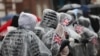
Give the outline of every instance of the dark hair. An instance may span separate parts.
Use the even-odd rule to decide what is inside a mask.
[[[19,16],[18,15],[14,15],[16,16],[13,16],[11,26],[18,27],[18,20]]]
[[[64,42],[63,40],[59,51],[61,52],[65,46],[69,46],[69,41],[68,40],[64,40]]]
[[[63,40],[59,51],[57,56],[61,56],[60,53],[67,45],[70,50],[69,41],[70,40],[64,40],[64,42]],[[69,52],[68,56],[72,56],[71,52]]]

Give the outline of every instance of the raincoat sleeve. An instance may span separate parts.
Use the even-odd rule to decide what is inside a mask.
[[[53,31],[55,30],[52,30],[50,31],[43,36],[42,40],[45,45],[50,49],[51,48],[53,35],[54,34]]]
[[[97,42],[98,35],[94,32],[88,29],[89,28],[84,28],[84,33],[86,37],[87,37],[89,38],[85,38],[89,40],[89,42],[90,42],[97,45],[98,41]]]
[[[88,38],[89,36],[88,40],[90,41],[94,38],[98,38],[98,35],[94,32],[90,30],[89,29],[84,27],[83,32],[84,30],[84,33]]]
[[[47,34],[45,34],[42,39],[42,40],[48,48],[52,53],[52,56],[56,56],[58,53],[60,46],[61,45],[59,45],[55,42],[54,42],[53,38],[55,33],[54,30],[49,31]]]
[[[34,32],[41,40],[42,38],[45,33],[44,29],[42,27],[36,26],[38,27],[35,27],[35,28]]]
[[[37,49],[38,50],[37,47],[39,47],[40,54],[41,56],[52,56],[50,50],[45,46],[44,43],[39,39],[39,37],[34,34],[35,33],[29,32],[30,35],[30,39],[32,43],[33,41],[36,41],[36,43],[34,43],[34,46],[35,44],[38,44],[38,46],[35,47],[35,49]],[[32,45],[33,43],[29,44]],[[30,48],[30,47],[29,47]],[[30,50],[31,50],[31,49]]]
[[[98,43],[97,39],[98,37],[96,33],[92,31],[87,28],[84,28],[84,34],[87,40],[89,40],[89,43],[87,43],[87,48],[86,46],[88,54],[91,56],[94,56],[92,55],[96,56],[97,52],[97,48],[95,47],[99,44]]]

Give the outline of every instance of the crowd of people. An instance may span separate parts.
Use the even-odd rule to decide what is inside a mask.
[[[20,14],[16,16],[16,15],[11,19],[7,21],[4,25],[0,27],[0,35],[2,32],[2,36],[0,38],[1,39],[0,52],[1,56],[97,56],[99,48],[99,40],[98,42],[99,36],[99,25],[100,18],[99,16],[94,17],[94,16],[89,14],[87,9],[78,9],[68,10],[66,13],[62,12],[58,12],[51,9],[45,9],[43,12],[43,14],[41,20],[35,15],[30,13],[25,12],[21,12]]]

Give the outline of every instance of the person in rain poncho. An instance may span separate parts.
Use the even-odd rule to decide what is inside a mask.
[[[90,27],[89,29],[90,23],[89,19],[80,17],[78,20],[79,21],[79,25],[82,25],[80,26],[76,25],[78,26],[75,26],[76,30],[82,37],[82,42],[83,44],[81,45],[86,45],[82,47],[86,49],[84,50],[86,53],[86,55],[84,56],[96,56],[97,52],[97,50],[95,46],[98,44],[97,37],[98,37],[96,33],[92,30],[91,29]]]
[[[2,56],[51,56],[51,53],[48,49],[39,38],[40,37],[37,37],[33,31],[36,24],[36,16],[35,16],[31,14],[22,12],[19,17],[18,23],[19,27],[17,29],[9,31],[7,35],[5,37],[2,43],[1,50]]]
[[[68,39],[70,42],[69,44],[71,46],[71,50],[70,50],[73,56],[80,56],[80,55],[82,56],[84,54],[82,53],[82,49],[80,45],[80,41],[81,41],[81,36],[74,30],[74,26],[73,25],[75,21],[74,13],[73,15],[72,14],[70,15],[70,14],[66,14],[66,13],[60,13],[61,17],[60,17],[60,24],[63,25],[64,28],[65,30],[65,31],[67,34],[66,36],[67,38],[66,39]],[[68,37],[67,36],[68,36]]]
[[[39,25],[38,24],[35,28],[35,32],[40,38],[41,39],[43,38],[41,37],[53,28],[56,28],[57,24],[57,19],[58,21],[57,16],[55,13],[57,13],[53,10],[49,9],[45,9],[43,12],[43,18]],[[55,23],[55,21],[56,21],[56,22]]]
[[[89,18],[91,23],[91,27],[93,28],[94,32],[98,33],[100,28],[99,21],[100,21],[99,17],[96,16],[95,18],[95,16],[90,14],[90,8],[88,6],[84,5],[82,6],[81,7],[81,8],[83,15],[85,18]]]
[[[53,56],[56,56],[59,50],[60,45],[58,44],[61,44],[61,39],[59,35],[57,34],[55,30],[56,30],[58,26],[57,27],[59,19],[58,16],[57,12],[56,12],[52,10],[46,9],[44,10],[43,19],[41,23],[42,26],[45,27],[44,29],[50,28],[46,31],[48,31],[43,37],[42,40],[45,44],[51,51]],[[61,30],[63,29],[58,29]],[[49,30],[49,29],[50,29],[51,30]]]
[[[66,39],[65,32],[65,31],[64,27],[60,24],[58,23],[57,27],[56,28],[56,29],[50,31],[46,34],[43,36],[43,40],[46,45],[52,52],[52,53],[54,56],[58,53],[59,49],[60,46],[62,41]],[[71,21],[72,17],[70,15],[66,17],[69,17],[66,19],[70,19]],[[60,17],[59,13],[57,13],[58,17],[57,15],[58,19],[60,18],[59,15]],[[79,35],[76,37],[81,37]]]
[[[75,17],[77,22],[76,23],[78,24],[74,24],[74,29],[77,33],[80,34],[82,38],[81,38],[81,41],[83,45],[83,43],[87,43],[88,42],[88,40],[91,41],[90,39],[92,39],[92,36],[93,38],[97,37],[97,35],[95,33],[89,29],[85,27],[84,26],[88,26],[86,25],[81,22],[81,24],[79,24],[78,18],[80,17],[78,16],[79,11],[75,9],[75,10],[72,11],[75,14]],[[84,45],[83,46],[81,46],[82,52],[81,52],[81,56],[83,54],[83,56],[89,56],[89,53],[86,51],[87,49],[82,48],[84,47]],[[87,20],[83,21],[87,23],[88,22],[89,23],[89,21]],[[83,37],[85,40],[83,40]],[[83,25],[81,25],[82,23]],[[85,36],[85,38],[83,36]],[[76,55],[77,56],[78,53]],[[91,54],[90,56],[92,56]],[[86,40],[86,39],[88,39]],[[83,26],[84,25],[84,26]],[[79,55],[80,56],[80,55]]]
[[[34,33],[41,39],[44,34],[44,29],[40,27],[39,28],[40,21],[41,23],[41,18],[39,18],[39,17],[35,15],[37,19],[37,23],[34,29]],[[24,12],[29,13],[31,13],[29,11],[25,10],[24,11]],[[33,15],[34,15],[34,14],[33,13]]]
[[[60,23],[64,28],[64,30],[69,36],[70,37],[74,39],[80,40],[81,36],[74,31],[73,24],[75,22],[75,18],[71,15],[66,13],[60,13]]]

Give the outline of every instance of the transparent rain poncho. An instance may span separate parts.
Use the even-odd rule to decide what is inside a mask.
[[[57,13],[56,15],[57,12],[53,10],[49,9],[45,9],[44,11],[43,9],[43,13],[42,20],[39,25],[38,24],[35,28],[35,31],[34,31],[40,38],[41,39],[43,38],[41,37],[48,32],[48,31],[52,30],[52,29],[57,27],[58,22]],[[42,36],[41,36],[41,35],[42,35]]]
[[[41,39],[42,39],[43,35],[46,33],[44,29],[45,28],[39,27],[41,26],[36,26],[34,30],[34,34],[35,32],[37,36]]]
[[[74,27],[76,32],[82,36],[81,41],[82,41],[82,45],[81,45],[83,49],[82,48],[84,55],[85,56],[96,56],[97,52],[96,47],[95,49],[95,44],[98,44],[96,43],[97,41],[96,40],[98,36],[97,35],[93,30],[91,27],[90,22],[88,18],[85,18],[81,16],[78,20],[79,24],[75,25]]]
[[[50,51],[39,38],[40,37],[35,36],[37,35],[31,30],[35,30],[34,29],[36,22],[36,17],[31,14],[22,12],[20,15],[19,20],[18,22],[20,27],[16,30],[15,30],[8,32],[8,33],[5,37],[2,43],[1,49],[2,53],[2,56],[52,56],[51,52]],[[32,24],[33,23],[35,24]]]
[[[80,44],[81,37],[74,29],[73,22],[74,24],[75,18],[68,14],[64,13],[60,13],[61,15],[60,19],[60,23],[64,26],[65,31],[65,33],[66,31],[69,36],[70,45],[72,49],[70,50],[73,55],[76,56],[84,56],[83,49],[82,51],[81,42]],[[80,43],[76,43],[75,40],[78,40],[79,42]],[[62,20],[67,20],[65,21]]]
[[[96,41],[94,41],[93,39],[96,39],[98,37],[96,33],[93,32],[92,30],[89,30],[88,28],[84,27],[82,25],[83,29],[82,30],[81,36],[82,36],[82,46],[83,46],[84,54],[85,56],[95,56],[97,52],[95,46],[93,45],[96,44]],[[84,46],[84,42],[86,42]],[[87,41],[89,41],[88,43]],[[86,40],[88,40],[86,41]],[[83,42],[83,41],[85,41]],[[93,43],[95,43],[93,44]],[[84,49],[85,48],[85,49]]]
[[[59,44],[56,43],[56,41],[55,43],[53,39],[56,34],[55,30],[58,24],[58,19],[59,21],[58,17],[57,12],[54,11],[49,9],[45,9],[43,12],[43,19],[41,23],[40,22],[41,27],[42,25],[45,30],[46,32],[47,33],[43,36],[42,40],[47,47],[51,50],[53,56],[56,56],[58,52],[59,48]]]
[[[80,16],[78,20],[79,24],[81,24],[81,25],[86,27],[93,31],[94,31],[91,25],[90,19],[88,18],[83,17],[85,16]]]
[[[43,18],[40,24],[40,26],[44,27],[42,28],[54,28],[55,29],[56,28],[58,23],[57,12],[53,10],[49,9],[45,9],[43,12]],[[45,29],[45,30],[46,30],[47,29]]]
[[[22,30],[19,29],[17,30],[15,30],[10,32],[6,35],[4,39],[1,47],[2,55],[5,56],[51,56],[51,53],[48,49],[39,38],[40,37],[38,37],[32,32],[27,30],[21,29]]]
[[[52,56],[56,56],[58,53],[60,46],[61,45],[57,44],[61,42],[59,36],[56,36],[56,33],[54,29],[50,30],[47,34],[44,35],[42,40],[47,47],[51,50],[52,54]],[[58,39],[56,43],[55,38]]]
[[[88,41],[91,41],[92,39],[97,38],[97,34],[95,33],[92,30],[90,30],[91,28],[88,29],[88,28],[85,27],[91,26],[89,25],[90,23],[89,22],[88,19],[85,18],[84,20],[83,19],[78,18],[78,14],[75,14],[76,12],[73,11],[74,14],[75,14],[75,18],[76,18],[77,24],[74,24],[74,29],[76,32],[81,35],[81,42],[82,40],[85,42],[87,41],[82,39],[87,39]],[[83,43],[80,45],[80,47],[77,47],[75,48],[77,50],[77,48],[80,48],[80,51],[78,51],[78,52],[76,51],[76,53],[74,54],[75,56],[80,56],[80,55],[83,55],[83,56],[95,56],[96,55],[96,49],[93,47],[93,45],[90,43],[85,45]],[[78,13],[78,11],[77,12]],[[84,26],[86,26],[84,27]],[[80,19],[80,20],[79,19]],[[78,49],[79,50],[79,49]],[[80,52],[80,53],[79,53]],[[78,53],[79,53],[79,54]]]
[[[73,23],[75,20],[71,15],[64,13],[60,13],[60,23],[63,27],[65,32],[67,32],[70,38],[71,38],[75,39],[80,40],[81,36],[75,32],[74,28]]]

